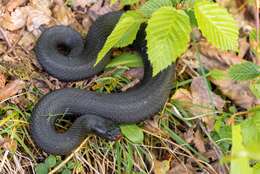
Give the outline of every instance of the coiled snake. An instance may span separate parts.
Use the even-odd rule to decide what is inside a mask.
[[[67,88],[54,91],[46,95],[38,102],[33,110],[31,124],[31,133],[34,140],[38,146],[48,153],[64,155],[70,153],[73,149],[77,147],[87,134],[91,132],[110,140],[115,140],[120,134],[119,123],[134,123],[142,121],[152,116],[161,109],[168,97],[173,79],[174,65],[170,66],[155,77],[152,77],[152,70],[147,58],[146,50],[145,33],[143,28],[137,33],[137,38],[132,47],[143,57],[145,71],[143,80],[137,87],[129,91],[120,93],[104,94],[73,88]],[[83,79],[99,73],[110,60],[110,53],[108,53],[102,61],[96,66],[92,66],[95,64],[96,58],[99,52],[121,16],[123,12],[112,12],[98,18],[91,27],[86,39],[85,44],[79,34],[69,27],[63,26],[56,26],[45,30],[38,40],[35,51],[38,61],[47,72],[57,78],[63,81],[75,81]],[[57,132],[54,125],[59,115],[64,113],[64,111],[78,117],[66,132],[62,133]],[[66,54],[59,51],[60,46],[67,47],[70,51]]]

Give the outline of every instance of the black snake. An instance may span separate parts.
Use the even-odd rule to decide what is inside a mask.
[[[104,94],[73,88],[68,88],[54,91],[44,96],[36,105],[32,113],[31,128],[32,137],[40,148],[49,153],[62,155],[67,154],[77,147],[87,134],[92,132],[110,140],[115,140],[121,134],[117,124],[124,123],[134,123],[142,121],[152,116],[162,108],[166,101],[170,92],[173,79],[174,65],[159,73],[156,77],[152,77],[152,69],[147,58],[146,49],[145,34],[144,29],[140,29],[137,35],[137,38],[131,47],[142,56],[145,70],[144,77],[141,83],[133,89],[126,92],[108,94]],[[110,53],[108,53],[102,61],[98,65],[94,67],[97,55],[102,48],[107,38],[114,28],[123,12],[112,12],[98,18],[91,27],[86,39],[85,44],[79,34],[69,27],[63,26],[58,26],[52,27],[43,32],[37,42],[35,50],[38,61],[47,72],[57,78],[63,81],[75,81],[83,79],[99,73],[110,60]],[[77,117],[70,128],[64,133],[58,133],[55,128],[54,124],[61,113],[69,113]],[[67,53],[62,53],[58,50],[60,46],[66,47],[70,51]]]

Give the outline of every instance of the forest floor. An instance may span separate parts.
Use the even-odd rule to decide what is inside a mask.
[[[47,154],[37,147],[31,137],[29,128],[31,112],[34,106],[42,96],[54,90],[67,87],[71,87],[104,92],[124,91],[142,78],[142,67],[129,68],[123,66],[107,69],[103,73],[82,81],[65,83],[58,80],[46,73],[38,63],[33,49],[43,27],[48,27],[56,25],[70,25],[84,37],[95,19],[99,16],[109,12],[118,10],[122,8],[117,2],[112,7],[108,1],[98,0],[76,0],[72,1],[54,0],[0,0],[0,173],[12,174],[17,173],[25,174],[37,172],[39,174],[43,174],[47,172],[54,173],[136,173],[172,174],[217,173],[223,174],[228,173],[230,164],[230,155],[232,144],[232,126],[237,119],[245,119],[244,114],[247,110],[260,103],[251,91],[249,82],[236,82],[220,74],[218,70],[226,70],[231,66],[247,60],[257,62],[254,52],[257,43],[248,39],[249,32],[255,27],[254,9],[243,0],[218,0],[221,5],[227,7],[238,23],[240,28],[239,53],[229,52],[221,52],[206,42],[197,30],[192,33],[199,41],[191,46],[176,63],[176,78],[171,95],[163,110],[151,119],[139,124],[137,128],[131,127],[133,135],[125,136],[120,140],[115,142],[106,141],[94,135],[89,135],[76,150],[67,156],[56,156]],[[114,51],[114,56],[121,54],[121,50]],[[134,5],[129,8],[138,8],[139,5]]]

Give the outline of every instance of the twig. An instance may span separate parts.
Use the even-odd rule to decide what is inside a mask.
[[[0,172],[2,173],[3,168],[6,160],[9,153],[9,152],[7,149],[4,154],[4,156],[1,161],[2,161],[0,165]]]
[[[13,158],[17,169],[20,174],[25,174],[25,172],[20,163],[20,162],[15,154],[14,153]]]
[[[127,91],[128,89],[133,87],[141,81],[138,79],[136,79],[134,80],[128,84],[124,86],[121,90],[123,92]]]
[[[11,99],[13,99],[20,96],[27,94],[29,92],[23,92],[25,93],[18,94],[8,98],[4,99],[5,100],[0,100],[0,104],[1,104]]]
[[[65,166],[66,163],[70,160],[71,160],[72,157],[82,148],[89,139],[89,137],[87,137],[80,145],[80,146],[71,153],[64,161],[57,166],[51,171],[50,170],[49,174],[54,174],[60,169],[64,166]]]

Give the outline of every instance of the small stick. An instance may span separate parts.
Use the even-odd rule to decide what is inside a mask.
[[[87,137],[80,145],[80,146],[73,151],[65,160],[53,169],[53,170],[48,173],[50,174],[54,174],[60,169],[64,166],[65,166],[68,161],[71,160],[72,157],[82,148],[89,139],[89,137]]]

